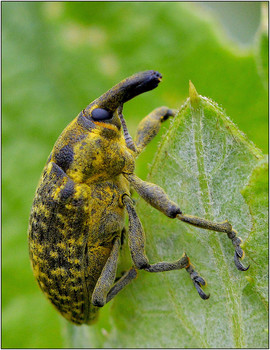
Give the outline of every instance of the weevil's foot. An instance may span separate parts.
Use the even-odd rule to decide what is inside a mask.
[[[237,237],[236,236],[236,235],[232,238],[228,235],[231,239],[233,244],[235,248],[234,261],[236,266],[239,271],[246,271],[249,269],[250,265],[246,267],[244,266],[240,260],[241,259],[244,257],[244,253],[240,245],[242,242],[241,238]],[[232,232],[235,233],[237,232]]]
[[[205,294],[201,287],[202,285],[202,284],[195,280],[193,280],[193,283],[199,295],[203,300],[207,300],[210,296],[210,294],[206,295],[208,294]],[[203,286],[205,284],[205,280],[204,282]]]
[[[189,265],[186,269],[188,273],[189,273],[193,283],[199,295],[203,300],[207,300],[210,296],[210,294],[206,295],[202,289],[202,286],[205,286],[206,284],[205,280],[200,276],[199,277],[198,273],[194,270],[192,265]]]
[[[170,117],[175,117],[177,115],[178,111],[177,109],[172,109],[168,108],[162,119],[162,123],[163,122],[169,118]]]
[[[240,260],[241,259],[243,255],[243,250],[241,256],[240,256],[238,252],[239,250],[240,249],[236,249],[235,252],[234,257],[234,261],[236,266],[239,271],[247,271],[249,269],[250,265],[249,265],[246,267],[244,266]]]

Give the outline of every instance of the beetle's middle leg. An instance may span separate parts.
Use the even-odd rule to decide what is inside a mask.
[[[233,229],[231,224],[227,220],[221,223],[217,223],[201,218],[189,215],[183,214],[177,204],[170,200],[164,190],[159,186],[142,180],[133,174],[123,173],[124,175],[139,195],[147,202],[155,208],[162,212],[167,216],[171,218],[176,218],[184,222],[203,229],[212,230],[218,232],[225,232],[235,248],[234,261],[236,266],[238,270],[242,271],[246,271],[249,267],[245,267],[240,260],[244,255],[244,253],[240,245],[241,245],[242,241],[240,237],[237,237],[237,232]]]
[[[129,270],[114,284],[116,276],[117,265],[118,261],[119,250],[121,245],[120,237],[117,237],[114,242],[112,250],[110,254],[99,278],[94,289],[91,300],[93,305],[100,307],[104,306],[110,300],[117,294],[129,283],[137,276],[137,272],[134,267]]]
[[[208,299],[210,295],[206,295],[203,291],[201,287],[205,285],[205,280],[196,272],[187,255],[184,253],[182,257],[178,260],[174,262],[160,262],[153,264],[149,264],[149,261],[145,253],[145,237],[143,228],[139,218],[137,215],[133,202],[126,194],[123,198],[123,202],[127,210],[129,218],[129,232],[128,236],[129,246],[131,254],[132,259],[135,265],[139,269],[143,269],[149,272],[162,272],[175,270],[179,270],[185,268],[189,274],[192,280],[194,285],[202,299]]]

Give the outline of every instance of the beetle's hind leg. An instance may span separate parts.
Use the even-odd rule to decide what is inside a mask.
[[[210,295],[206,295],[203,291],[201,287],[205,285],[205,281],[194,269],[194,268],[186,254],[185,254],[178,260],[174,262],[160,262],[153,264],[149,264],[149,261],[145,253],[145,237],[143,228],[139,218],[136,212],[134,207],[133,202],[126,194],[123,198],[123,202],[127,210],[129,218],[129,230],[128,234],[129,246],[133,262],[138,269],[143,269],[149,272],[162,272],[175,270],[179,270],[185,268],[189,274],[192,280],[194,285],[202,299],[208,299]]]
[[[141,121],[138,126],[135,138],[135,142],[138,154],[140,153],[152,139],[156,136],[160,129],[162,123],[170,117],[174,117],[178,111],[174,109],[170,109],[167,107],[159,107],[154,110],[143,119]]]
[[[137,276],[137,270],[133,267],[129,270],[114,284],[116,277],[116,273],[120,246],[121,244],[120,237],[117,237],[114,242],[112,250],[110,256],[109,256],[100,276],[96,284],[95,288],[93,292],[91,301],[94,306],[102,307],[124,288],[128,284]]]

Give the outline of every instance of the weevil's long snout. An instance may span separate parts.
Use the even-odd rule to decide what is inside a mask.
[[[119,106],[140,94],[151,90],[157,87],[161,80],[163,76],[158,72],[153,70],[149,70],[135,74],[125,79],[116,85],[101,96],[92,102],[86,109],[90,109],[94,105],[107,110],[113,113]]]

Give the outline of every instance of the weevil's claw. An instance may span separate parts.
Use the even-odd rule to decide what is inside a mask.
[[[245,267],[241,262],[240,259],[243,255],[243,251],[242,250],[242,255],[240,256],[237,251],[238,250],[235,250],[234,259],[235,264],[238,270],[243,271],[247,271],[249,269],[250,265],[247,266],[249,267]]]
[[[240,246],[236,246],[235,251],[235,253],[239,256],[237,257],[242,258],[243,256],[243,251],[241,247]]]
[[[206,284],[205,280],[201,277],[199,276],[195,277],[194,280],[198,283],[203,286],[207,285]]]
[[[203,300],[207,300],[210,296],[210,294],[206,295],[208,294],[205,294],[201,287],[201,284],[194,280],[193,282],[196,289],[199,295]],[[205,285],[205,282],[204,283]]]
[[[187,272],[189,273],[193,283],[199,295],[203,300],[207,300],[210,296],[210,294],[205,294],[201,287],[206,285],[206,283],[204,279],[200,276],[198,274],[193,268],[194,267],[190,264],[186,269]]]
[[[236,231],[232,230],[233,235],[231,237],[228,235],[229,238],[231,238],[233,244],[235,248],[234,261],[236,266],[239,271],[246,271],[248,270],[250,266],[246,267],[244,266],[240,260],[241,259],[244,257],[244,253],[240,245],[242,243],[242,239],[241,238],[236,236]]]

